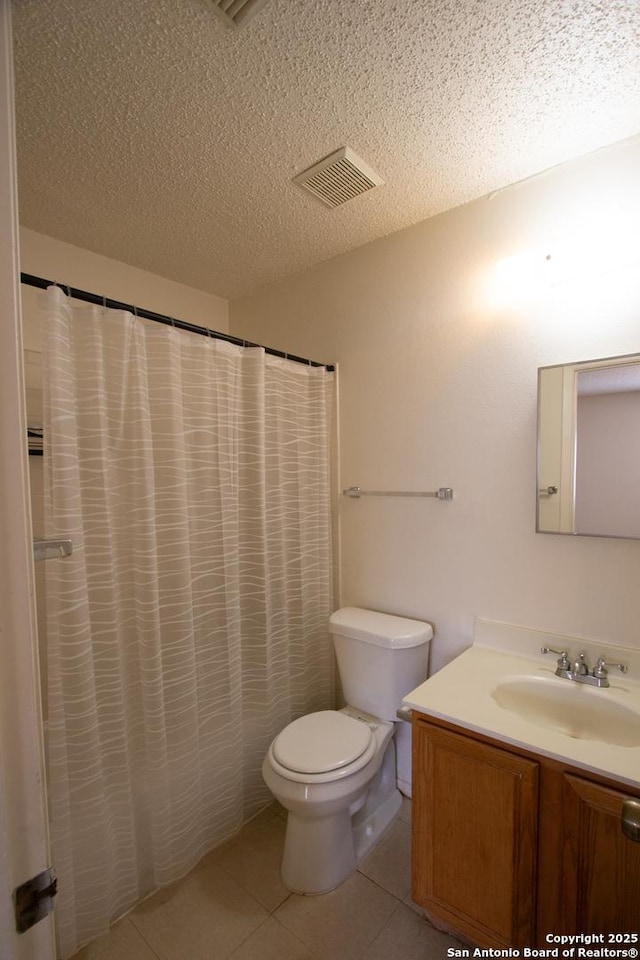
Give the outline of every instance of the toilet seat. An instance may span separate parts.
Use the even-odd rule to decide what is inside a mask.
[[[358,771],[368,763],[376,749],[375,737],[369,724],[337,711],[321,711],[306,715],[292,722],[274,739],[270,752],[275,765],[285,777],[293,780],[323,782],[340,779]]]

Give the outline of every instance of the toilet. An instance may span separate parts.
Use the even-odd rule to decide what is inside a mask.
[[[301,894],[320,894],[335,888],[349,876],[395,818],[403,802],[399,786],[410,784],[410,737],[405,723],[405,735],[399,742],[401,757],[396,752],[397,710],[404,696],[426,678],[432,627],[427,623],[353,607],[341,608],[330,617],[329,628],[333,638],[341,684],[347,704],[343,709],[319,711],[296,719],[275,737],[263,762],[262,773],[266,784],[288,813],[281,877],[288,889]]]

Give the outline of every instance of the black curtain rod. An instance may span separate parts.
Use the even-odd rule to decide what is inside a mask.
[[[275,356],[314,367],[325,367],[327,371],[331,372],[335,369],[334,365],[325,364],[300,357],[239,338],[144,309],[49,280],[25,273],[20,273],[21,283],[41,289],[46,289],[51,286],[57,286],[71,298],[113,309],[128,311],[140,317],[193,333],[229,342],[242,347],[260,347],[269,355]]]

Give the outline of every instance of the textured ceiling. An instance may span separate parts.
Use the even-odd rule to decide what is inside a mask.
[[[13,0],[20,219],[29,228],[218,295],[235,298],[330,257],[640,131],[640,0],[271,0],[242,28],[227,27],[203,0]],[[290,182],[292,177],[320,158],[347,144],[384,178],[384,184],[331,211]]]

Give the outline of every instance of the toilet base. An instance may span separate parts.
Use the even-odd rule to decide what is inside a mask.
[[[355,870],[357,863],[350,815],[347,809],[330,817],[319,819],[303,819],[292,812],[288,812],[285,843],[281,871],[282,881],[288,889],[295,893],[307,895],[315,895],[324,893],[335,888]]]
[[[289,810],[281,872],[284,884],[293,892],[306,895],[317,895],[328,892],[341,884],[357,867],[397,816],[402,806],[402,796],[396,786],[396,765],[394,744],[392,739],[386,749],[382,764],[368,790],[351,806],[324,817],[311,817]]]
[[[380,806],[363,821],[354,827],[354,836],[357,862],[359,863],[369,852],[396,818],[402,806],[402,794],[397,790],[386,799]]]
[[[303,820],[289,812],[281,873],[284,884],[292,892],[304,895],[319,895],[335,889],[349,877],[395,819],[402,806],[402,795],[396,790],[379,807],[354,826],[348,811],[322,820]]]

